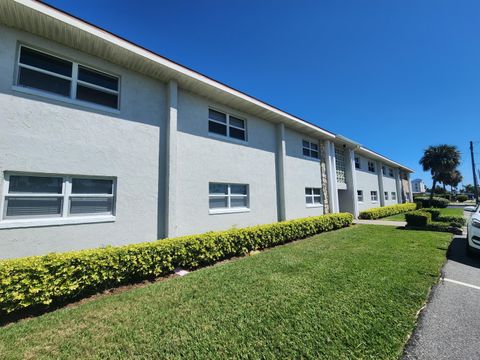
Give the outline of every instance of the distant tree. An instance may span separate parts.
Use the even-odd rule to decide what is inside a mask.
[[[451,188],[451,192],[452,192],[457,189],[458,185],[463,181],[463,177],[460,172],[461,171],[455,170],[450,173],[448,178],[447,181],[447,186],[448,184]]]
[[[454,171],[460,163],[461,155],[456,146],[452,145],[443,144],[436,146],[430,146],[425,150],[423,155],[419,162],[424,171],[430,171],[433,183],[431,192],[430,193],[430,199],[432,199],[438,182],[442,180],[442,175]]]

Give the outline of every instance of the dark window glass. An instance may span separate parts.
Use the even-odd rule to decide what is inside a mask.
[[[209,117],[210,119],[218,121],[226,124],[226,115],[223,113],[210,109],[209,110]]]
[[[318,148],[318,145],[313,143],[309,144],[311,145],[311,149],[314,150],[316,150],[317,152]]]
[[[104,87],[109,89],[118,91],[118,78],[103,73],[98,71],[86,68],[80,65],[79,68],[78,79],[89,83]]]
[[[247,187],[246,185],[242,185],[232,184],[231,187],[231,194],[242,195],[247,195]]]
[[[232,196],[230,202],[231,208],[242,207],[247,207],[248,205],[247,203],[248,201],[247,197],[238,197]]]
[[[211,197],[209,200],[209,208],[212,209],[223,208],[227,208],[228,206],[228,198],[226,197]]]
[[[49,55],[27,48],[23,47],[21,48],[20,61],[21,63],[59,74],[70,77],[72,76],[72,63],[68,61]]]
[[[227,134],[227,126],[223,124],[221,124],[211,121],[209,121],[209,132],[210,132],[226,136]]]
[[[245,130],[242,130],[230,127],[230,137],[242,140],[245,140]]]
[[[63,79],[36,71],[20,67],[19,70],[20,71],[19,78],[19,85],[38,89],[69,97],[70,95],[71,81]]]
[[[113,198],[90,198],[74,197],[70,199],[70,214],[101,214],[99,213],[107,214],[111,214],[113,207]]]
[[[77,87],[77,94],[76,98],[79,100],[85,101],[116,109],[118,106],[118,94],[112,94],[101,91],[78,84]]]
[[[9,193],[43,193],[62,194],[62,187],[63,179],[59,177],[51,177],[29,176],[15,176],[11,175],[9,182]]]
[[[39,198],[31,197],[22,197],[18,198],[12,197],[7,197],[6,204],[6,217],[39,216],[57,216],[61,214],[62,208],[62,198],[52,197]]]
[[[72,179],[72,194],[112,194],[113,190],[113,180],[95,179],[84,179],[78,178],[76,179]]]
[[[310,156],[310,150],[307,148],[303,148],[303,155],[306,156]]]
[[[245,128],[244,120],[239,119],[232,116],[231,115],[229,119],[229,123],[232,127],[233,126],[243,129]]]
[[[319,157],[318,152],[318,151],[311,150],[311,157],[316,158],[318,158]]]

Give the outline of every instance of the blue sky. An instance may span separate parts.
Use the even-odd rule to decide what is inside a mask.
[[[432,144],[447,143],[457,145],[463,156],[461,170],[466,184],[472,181],[468,144],[470,140],[479,141],[478,126],[480,118],[480,1],[411,0],[289,1],[260,1],[182,0],[170,1],[92,0],[72,1],[48,0],[49,3],[220,81],[336,133],[342,134],[415,170],[414,177],[421,177],[430,185],[429,174],[423,173],[418,163],[424,148]]]

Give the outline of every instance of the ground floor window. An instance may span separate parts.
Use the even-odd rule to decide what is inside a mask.
[[[321,190],[320,188],[305,188],[306,206],[309,207],[317,207],[322,205],[322,201]]]
[[[389,200],[389,193],[388,192],[384,192],[384,194],[385,200]]]
[[[362,190],[357,190],[357,198],[358,202],[362,202],[364,201],[363,192]]]
[[[371,201],[374,202],[378,201],[378,195],[377,191],[371,191]]]
[[[27,219],[50,218],[82,216],[113,215],[115,202],[114,188],[115,184],[114,179],[102,178],[58,175],[24,174],[6,173],[5,178],[5,183],[3,203],[3,219]]]
[[[392,200],[396,200],[396,192],[391,192],[391,196]]]
[[[209,183],[209,208],[211,211],[234,210],[249,209],[249,186],[245,184],[213,183]]]

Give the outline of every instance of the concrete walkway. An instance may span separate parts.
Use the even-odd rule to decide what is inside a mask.
[[[406,224],[406,222],[402,221],[394,221],[374,220],[369,220],[357,219],[352,222],[355,224],[361,224],[378,225],[395,226],[400,227],[404,227]]]

